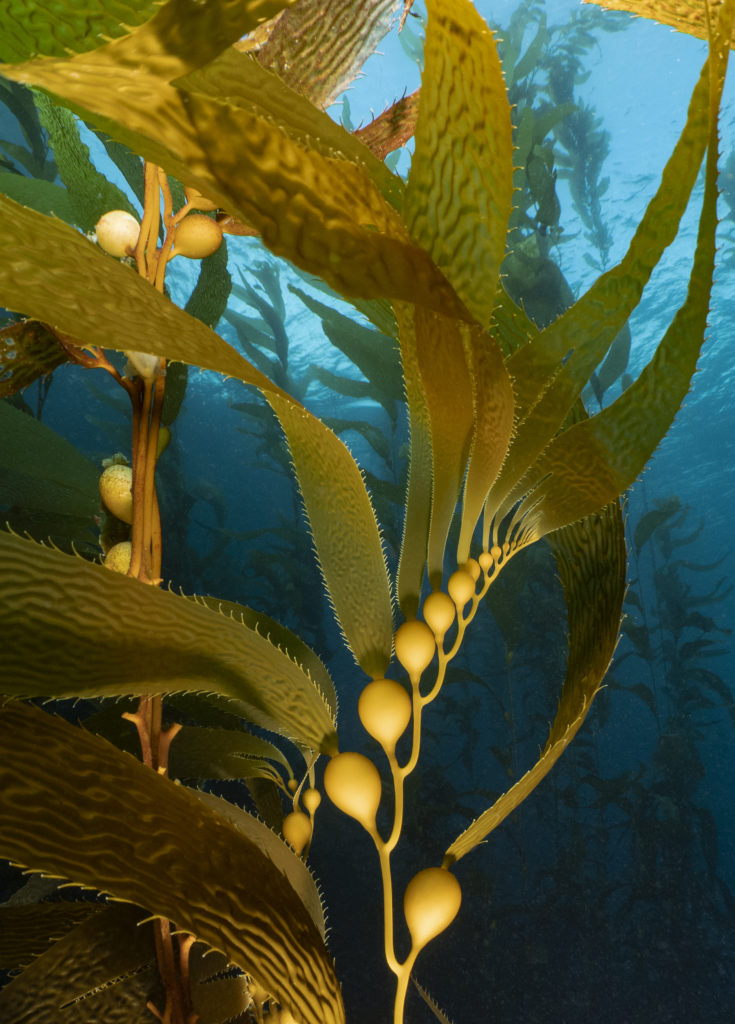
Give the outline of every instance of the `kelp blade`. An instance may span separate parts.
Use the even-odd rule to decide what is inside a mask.
[[[415,241],[428,251],[480,325],[487,327],[492,313],[500,264],[503,258],[513,190],[512,134],[510,110],[501,67],[492,34],[469,0],[429,0],[425,61],[415,138],[415,148],[406,193],[406,220]]]
[[[339,988],[322,939],[304,905],[276,866],[245,835],[187,791],[100,739],[34,708],[13,702],[0,709],[0,786],[3,814],[0,854],[18,863],[75,881],[135,903],[225,953],[229,960],[249,973],[303,1024],[343,1024],[344,1014]]]
[[[8,695],[58,697],[160,694],[195,690],[218,693],[242,701],[254,723],[319,750],[334,751],[336,743],[335,724],[326,702],[309,675],[276,646],[244,624],[180,596],[151,587],[82,560],[3,532],[0,536],[0,566],[5,582],[0,591],[0,620],[3,624],[3,692]]]
[[[36,1024],[70,1024],[79,1019],[80,1011],[96,1015],[108,1024],[125,1024],[142,1018],[146,999],[161,995],[155,971],[146,975],[147,989],[135,993],[130,983],[139,977],[142,968],[155,962],[155,948],[152,924],[141,924],[147,913],[138,907],[120,904],[103,905],[52,945],[0,991],[0,1019],[6,1024],[23,1024],[30,1019]],[[71,904],[75,907],[94,908],[94,904]],[[41,910],[54,904],[42,905],[31,909]]]
[[[620,397],[596,415],[582,420],[554,438],[523,482],[533,488],[525,500],[536,537],[551,532],[602,506],[632,484],[669,428],[689,389],[705,336],[715,264],[715,240],[717,224],[717,121],[727,53],[714,49],[709,62],[714,65],[708,107],[710,128],[705,175],[705,186],[695,254],[686,297],[650,361],[633,384]]]
[[[389,660],[392,638],[392,615],[389,583],[375,517],[360,471],[348,450],[322,422],[286,394],[209,329],[173,305],[128,268],[112,260],[67,225],[0,198],[0,214],[7,210],[9,220],[6,241],[15,257],[0,264],[0,300],[9,307],[22,309],[79,338],[84,343],[125,350],[132,335],[142,350],[208,368],[260,388],[281,420],[294,460],[330,595],[351,649],[368,674],[382,673]]]
[[[618,503],[614,502],[600,512],[554,535],[552,541],[564,589],[570,630],[568,663],[559,706],[548,740],[537,763],[457,838],[445,852],[444,864],[449,865],[464,856],[487,837],[536,787],[552,768],[580,728],[611,661],[619,633],[625,584],[626,552],[622,516]]]

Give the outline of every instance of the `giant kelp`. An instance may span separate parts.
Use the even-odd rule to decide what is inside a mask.
[[[617,641],[625,581],[625,554],[618,496],[631,484],[668,428],[688,388],[704,335],[714,264],[717,116],[735,4],[722,5],[685,127],[624,259],[554,322],[537,328],[510,299],[499,278],[511,216],[515,172],[510,107],[494,38],[468,0],[430,0],[414,159],[406,183],[392,174],[360,139],[333,123],[307,96],[324,103],[373,46],[369,34],[336,52],[331,71],[306,45],[299,75],[290,75],[289,10],[269,33],[257,24],[287,5],[274,2],[198,5],[170,0],[137,28],[105,31],[113,40],[91,49],[86,38],[41,58],[49,23],[34,37],[34,5],[23,23],[33,40],[3,50],[5,76],[44,91],[37,106],[50,130],[66,141],[67,224],[48,213],[48,180],[40,179],[36,208],[0,195],[6,249],[0,265],[0,302],[46,327],[44,338],[72,363],[109,372],[132,400],[132,502],[129,569],[122,576],[7,532],[0,543],[0,609],[6,629],[4,694],[8,697],[141,697],[137,709],[123,712],[139,733],[144,766],[88,732],[12,699],[0,714],[3,750],[0,854],[140,906],[155,918],[155,951],[165,995],[148,991],[140,998],[166,1003],[157,1015],[184,1024],[197,1002],[187,982],[194,938],[220,951],[235,968],[225,1001],[202,1019],[220,1020],[251,1003],[254,1016],[314,1022],[345,1019],[339,988],[324,942],[320,903],[297,856],[309,848],[319,796],[314,768],[319,752],[328,756],[323,783],[334,803],[364,826],[376,847],[382,876],[385,957],[396,978],[395,1022],[400,1024],[411,969],[421,949],[453,920],[462,894],[452,869],[536,787],[577,733],[604,676]],[[260,391],[285,435],[327,594],[348,649],[368,680],[358,706],[361,721],[388,758],[394,799],[387,839],[376,824],[382,784],[375,764],[358,752],[337,750],[335,687],[315,650],[262,613],[226,601],[192,600],[159,590],[162,536],[154,476],[165,409],[166,360],[207,368]],[[447,848],[440,867],[425,867],[408,883],[404,904],[412,945],[402,961],[395,950],[392,857],[402,832],[406,781],[418,763],[423,723],[486,593],[512,557],[547,536],[562,578],[569,620],[569,658],[558,711],[539,760]],[[325,281],[380,326],[391,373],[399,369],[410,427],[410,459],[397,581],[391,580],[372,499],[348,447],[279,379],[233,350],[213,330],[231,287],[228,279],[212,308],[179,309],[163,294],[167,260],[179,251],[192,216],[218,243],[223,229],[258,233],[273,252]],[[705,189],[689,292],[650,364],[616,402],[593,417],[580,408],[580,394],[622,328],[681,219],[704,159]],[[80,233],[92,214],[80,197],[96,192],[67,109],[143,158],[143,227],[114,261]],[[240,812],[176,786],[165,774],[178,742],[192,776],[212,777],[223,720],[222,745],[288,801],[281,831],[295,853]],[[39,975],[59,971],[53,947],[0,994],[0,1004],[17,1020]],[[301,0],[300,37],[321,48],[321,4]],[[295,745],[289,746],[231,735],[243,719]],[[18,333],[12,356],[20,366],[32,361],[31,333]],[[377,370],[361,338],[345,343],[364,360],[368,382]],[[109,917],[69,925],[82,930],[79,949]],[[203,252],[202,275],[216,276],[216,256]],[[105,350],[128,352],[122,372]],[[161,695],[171,695],[172,720],[164,720]],[[403,622],[394,628],[393,586]],[[100,634],[116,637],[118,648],[98,643]],[[407,683],[383,677],[404,670]],[[378,23],[387,5],[374,3]]]

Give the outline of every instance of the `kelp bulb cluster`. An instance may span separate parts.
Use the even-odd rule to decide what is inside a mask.
[[[196,189],[187,186],[184,191],[187,204],[196,209],[202,211],[214,211],[218,209],[218,205],[205,197]]]
[[[219,247],[222,241],[222,230],[217,221],[203,214],[190,214],[181,221],[177,228],[174,243],[174,253],[192,259],[201,259],[212,255]]]
[[[297,855],[301,854],[311,837],[312,831],[312,825],[310,817],[302,811],[293,811],[284,817],[282,824],[282,833],[284,838],[292,847]]]
[[[137,244],[140,231],[140,226],[136,218],[125,210],[112,210],[104,214],[96,224],[95,231],[98,244],[110,255],[120,258],[130,255]]]
[[[442,591],[434,591],[425,598],[422,611],[425,621],[434,633],[437,640],[442,640],[447,631],[454,621],[456,612],[455,604],[448,594]]]
[[[481,574],[481,567],[478,561],[473,558],[469,558],[462,567],[472,578],[476,583]]]
[[[412,701],[404,687],[397,681],[385,678],[373,680],[363,689],[358,702],[358,715],[363,726],[372,737],[379,742],[386,752],[392,753],[398,740],[405,730],[411,718],[412,710]]]
[[[130,541],[123,541],[114,545],[107,551],[104,561],[104,566],[114,571],[126,575],[130,567],[132,556],[132,545]]]
[[[443,868],[431,867],[419,871],[409,882],[404,895],[404,913],[411,936],[414,950],[420,949],[449,926],[458,912],[461,902],[461,888],[455,876]]]
[[[123,522],[133,524],[132,469],[129,465],[113,464],[105,469],[100,477],[99,486],[101,498],[105,507],[115,516]]]
[[[316,789],[310,788],[304,791],[302,799],[303,806],[309,814],[313,816],[321,802],[321,793]]]
[[[411,620],[402,624],[396,632],[394,642],[396,657],[413,681],[417,679],[430,663],[435,653],[436,645],[434,634],[431,629],[426,623],[419,620]]]
[[[346,814],[361,823],[366,830],[372,833],[375,829],[375,820],[382,793],[382,785],[380,775],[372,761],[363,755],[356,752],[343,752],[332,757],[325,768],[324,779],[324,787],[331,801]]]
[[[451,598],[456,606],[460,611],[465,605],[475,595],[475,581],[470,572],[463,568],[454,572],[450,577],[448,583],[448,591]]]

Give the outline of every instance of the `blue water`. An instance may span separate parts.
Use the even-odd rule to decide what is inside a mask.
[[[621,642],[609,679],[580,735],[554,772],[512,818],[457,867],[466,899],[458,921],[420,959],[416,974],[456,1024],[478,1020],[502,1024],[692,1024],[730,1020],[735,992],[735,815],[735,724],[730,716],[735,668],[730,631],[735,623],[732,509],[735,492],[734,314],[735,214],[722,202],[718,275],[707,343],[689,396],[649,467],[625,500],[631,546],[629,626],[642,625],[651,645],[650,658],[635,657],[631,629]],[[283,619],[323,652],[339,688],[343,746],[364,744],[354,713],[362,679],[343,650],[320,590],[295,492],[274,454],[284,460],[279,431],[259,398],[236,383],[193,370],[171,451],[161,463],[162,502],[176,540],[167,553],[166,575],[178,586],[249,603]],[[519,567],[530,576],[518,604],[524,627],[513,655],[485,608],[474,625],[443,698],[428,714],[425,749],[407,819],[407,846],[397,865],[398,890],[416,868],[436,862],[456,834],[531,764],[547,736],[564,672],[564,615],[552,560],[540,550]],[[706,53],[704,42],[632,17],[623,32],[598,34],[575,96],[599,115],[611,146],[603,173],[611,179],[600,212],[611,233],[610,265],[622,257],[684,122],[688,99]],[[375,857],[361,831],[325,807],[313,850],[313,864],[323,882],[338,973],[343,977],[350,1024],[389,1020],[390,981],[381,959]],[[325,336],[320,322],[287,287],[290,283],[325,301],[291,267],[280,265],[291,383],[319,415],[366,418],[385,434],[390,424],[384,411],[363,400],[341,400],[316,383],[303,387],[313,361],[344,376],[360,376]],[[97,460],[126,445],[126,408],[103,378],[93,391],[78,370],[63,369],[46,402],[43,418]],[[665,255],[632,319],[631,374],[646,364],[686,289],[698,213],[696,195],[679,238]],[[358,125],[419,84],[419,69],[393,32],[347,93],[350,119]],[[567,242],[551,250],[575,296],[581,295],[597,276],[585,257],[593,256],[566,187],[560,180],[561,222]],[[229,238],[230,267],[267,298],[257,264],[267,258],[259,241]],[[674,495],[681,510],[635,553],[634,529],[646,513]],[[731,74],[723,101],[722,160],[735,149],[735,75]],[[352,430],[344,436],[361,465],[385,478],[386,467],[361,435]],[[502,28],[516,5],[477,0],[478,11]],[[174,269],[168,284],[182,303],[194,282],[192,266]],[[549,26],[564,25],[579,5],[551,1],[545,5]],[[398,480],[406,427],[399,420],[392,450]],[[392,524],[384,531],[389,558],[394,558],[401,531]],[[410,1003],[410,1021],[432,1020],[417,999]],[[176,524],[176,500],[186,494],[189,512]],[[422,12],[418,3],[408,25],[418,37]],[[219,333],[234,345],[238,334],[223,320]],[[255,317],[253,306],[233,300],[235,310]],[[404,174],[411,160],[407,150],[397,165]]]

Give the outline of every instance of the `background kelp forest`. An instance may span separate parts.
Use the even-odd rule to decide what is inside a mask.
[[[719,268],[706,350],[690,396],[654,461],[625,501],[629,583],[621,638],[609,675],[579,735],[549,777],[462,867],[463,905],[455,924],[422,954],[416,977],[451,1020],[545,1023],[729,1021],[735,993],[735,830],[732,809],[735,714],[732,647],[733,349],[735,246],[735,136],[731,88],[722,100]],[[507,291],[542,328],[553,321],[624,252],[685,118],[686,101],[707,51],[703,41],[624,15],[564,2],[499,4],[476,0],[478,11],[497,29],[519,160],[505,277]],[[172,364],[162,421],[172,432],[156,472],[165,533],[162,577],[177,589],[253,606],[293,630],[322,655],[339,692],[341,747],[376,753],[358,724],[355,669],[330,612],[278,420],[259,394],[215,374]],[[174,302],[216,330],[277,385],[299,399],[346,442],[362,469],[377,512],[389,567],[396,569],[401,543],[408,435],[396,348],[334,293],[234,228],[216,254],[203,261],[174,260],[165,285]],[[447,678],[439,712],[427,717],[421,761],[407,792],[405,865],[396,868],[399,892],[430,850],[440,849],[534,763],[555,713],[566,655],[564,598],[551,552],[542,542],[515,557],[493,585]],[[9,373],[0,382],[0,514],[13,530],[99,559],[101,511],[96,483],[104,460],[129,449],[129,400],[110,377],[60,359],[19,391]],[[0,192],[91,232],[102,213],[112,208],[141,213],[142,168],[131,152],[37,93],[0,78]],[[389,1020],[392,995],[383,958],[377,868],[361,832],[324,800],[308,857],[327,906],[329,939],[351,1024]],[[583,395],[591,413],[610,404],[648,359],[668,314],[683,298],[696,229],[695,210],[655,275],[643,303],[614,342]],[[354,86],[329,109],[351,132],[418,86],[425,14],[417,2],[399,35],[395,26]],[[266,770],[243,779],[243,755],[234,748],[190,747],[181,766],[172,745],[171,776],[206,778],[199,786],[269,818]],[[92,896],[4,864],[0,884],[8,907],[92,900]],[[58,711],[136,752],[135,730],[120,722],[121,701],[59,701]],[[20,965],[0,918],[0,964],[7,980]],[[408,129],[385,162],[405,176],[412,146]],[[434,1021],[436,1012],[410,991],[406,1020]],[[22,318],[6,314],[0,344],[9,347]],[[57,442],[28,423],[31,418],[60,436]],[[184,191],[170,180],[177,206]],[[41,326],[37,351],[48,353]],[[92,642],[115,645],[114,634]]]

